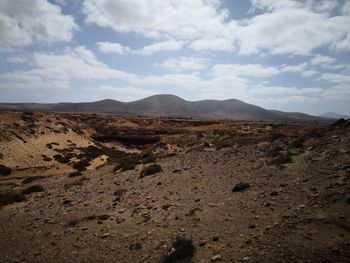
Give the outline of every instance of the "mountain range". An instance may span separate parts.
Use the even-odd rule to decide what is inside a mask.
[[[338,119],[342,118],[347,119],[349,119],[350,117],[349,115],[338,114],[338,113],[330,111],[331,112],[327,112],[319,116],[322,117],[329,118]]]
[[[181,118],[206,119],[210,120],[219,119],[246,120],[253,121],[302,122],[327,122],[331,121],[330,116],[314,116],[297,112],[285,112],[273,110],[269,110],[234,99],[222,100],[212,100],[188,101],[174,95],[163,94],[165,95],[156,95],[132,102],[122,102],[109,99],[93,102],[71,103],[53,103],[49,104],[31,103],[0,103],[0,109],[5,110],[20,110],[43,111],[57,112],[78,113],[87,113],[110,114],[129,116],[168,117]]]

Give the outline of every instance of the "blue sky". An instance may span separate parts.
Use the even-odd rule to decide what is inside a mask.
[[[350,115],[350,1],[342,0],[278,0],[127,0],[0,0],[0,102],[32,102],[93,101],[109,98],[124,101],[130,101],[156,94],[174,94],[190,100],[235,98],[267,108],[288,111],[300,111],[313,114],[319,114],[329,111]]]

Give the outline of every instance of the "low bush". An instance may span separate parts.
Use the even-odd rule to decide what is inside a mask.
[[[77,180],[70,182],[66,183],[64,186],[65,189],[67,190],[73,187],[78,186],[83,186],[83,182],[89,179],[83,176],[81,177]]]
[[[75,170],[80,171],[80,172],[86,170],[86,167],[90,165],[90,163],[87,159],[83,158],[85,159],[82,159],[78,161],[73,163],[72,166]]]
[[[271,142],[276,140],[279,139],[287,137],[283,134],[273,131],[271,132],[265,136],[265,138],[267,141],[271,141]]]
[[[72,177],[77,177],[82,175],[82,173],[78,171],[74,171],[76,172],[72,172],[67,176]]]
[[[138,166],[139,162],[138,158],[130,156],[125,156],[125,157],[117,161],[117,165],[115,166],[114,171],[115,172],[119,170],[124,171],[130,170],[134,170],[137,164]]]
[[[277,157],[282,149],[281,147],[276,145],[272,145],[266,152],[266,156],[269,157]]]
[[[34,184],[34,185],[29,186],[22,190],[22,193],[26,195],[34,192],[41,192],[45,191],[45,189],[42,185],[38,184]]]
[[[292,161],[292,154],[289,152],[285,152],[287,153],[280,153],[269,163],[272,164],[273,164],[277,166],[280,166],[287,163],[291,163]]]
[[[0,175],[7,176],[11,174],[12,173],[12,169],[6,166],[2,165],[0,165]]]
[[[183,238],[178,236],[175,241],[174,240],[170,251],[163,257],[162,262],[165,263],[170,263],[177,262],[185,260],[188,260],[194,256],[195,252],[195,248],[193,244],[192,240]]]
[[[80,220],[76,218],[73,218],[69,219],[65,225],[67,227],[73,227],[79,224]]]
[[[4,192],[0,192],[0,205],[2,206],[10,204],[17,202],[21,202],[25,200],[25,197],[23,193],[19,191],[12,190],[8,190]]]
[[[124,194],[125,192],[126,194],[127,190],[128,189],[121,188],[117,189],[114,193],[115,199],[115,201],[120,201],[122,197]]]
[[[43,161],[44,161],[48,162],[53,160],[53,159],[49,157],[44,155],[45,156],[42,156]]]
[[[152,164],[145,166],[142,170],[140,176],[140,178],[142,178],[146,176],[152,175],[156,173],[161,172],[162,170],[161,166],[157,164]]]
[[[31,177],[26,177],[22,182],[22,184],[27,184],[33,182],[33,181],[45,178],[44,176],[29,176]]]
[[[305,139],[301,137],[300,137],[296,139],[291,142],[291,147],[294,148],[298,148],[302,147],[305,141]]]

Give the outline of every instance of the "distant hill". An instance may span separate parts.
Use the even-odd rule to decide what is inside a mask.
[[[27,103],[0,103],[0,109],[7,110],[21,110],[44,111],[78,113],[94,113],[113,114],[131,116],[174,117],[201,119],[228,119],[239,120],[285,122],[313,122],[316,120],[319,122],[327,122],[332,121],[327,117],[313,116],[302,113],[292,112],[285,112],[265,109],[252,104],[248,104],[236,99],[222,100],[206,100],[190,102],[174,95],[166,95],[156,95],[132,102],[122,102],[108,99],[94,102],[74,103],[59,103],[49,104]]]
[[[319,116],[320,117],[328,118],[337,119],[343,118],[345,119],[349,119],[350,117],[349,115],[344,115],[340,114],[330,111],[331,112],[327,112]]]

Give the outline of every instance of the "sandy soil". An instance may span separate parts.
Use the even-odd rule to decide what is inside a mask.
[[[22,129],[17,129],[26,141],[22,149],[16,136],[10,136],[13,126],[5,126],[20,118],[20,113],[0,114],[3,126],[0,152],[4,154],[0,163],[13,168],[13,174],[1,177],[0,190],[21,190],[38,183],[44,187],[44,191],[27,194],[25,201],[5,205],[0,208],[0,262],[161,262],[161,258],[168,253],[176,236],[182,236],[193,241],[196,251],[193,257],[180,262],[278,262],[350,262],[350,184],[350,142],[349,125],[331,126],[318,126],[233,122],[199,123],[181,120],[175,122],[162,119],[133,119],[95,116],[90,119],[85,116],[75,120],[70,116],[48,114],[38,118],[38,129],[32,136]],[[147,164],[141,162],[132,170],[123,171],[114,169],[115,164],[108,163],[106,154],[94,159],[81,176],[69,177],[69,173],[74,170],[71,163],[41,162],[42,155],[53,156],[55,147],[68,148],[67,139],[75,143],[74,149],[100,144],[91,137],[126,131],[143,136],[153,130],[167,130],[166,134],[158,132],[159,142],[143,145],[134,145],[135,149],[161,166],[161,172],[140,179],[140,173]],[[47,118],[58,117],[68,125],[68,132],[61,134],[40,134],[44,128],[40,121]],[[33,174],[35,164],[47,166],[45,171],[35,168],[35,176],[46,176],[33,182],[24,183],[23,177]],[[249,183],[250,187],[242,192],[232,192],[233,187],[239,182]],[[70,128],[78,125],[85,133],[79,135]],[[46,144],[54,141],[60,144],[48,150]]]

